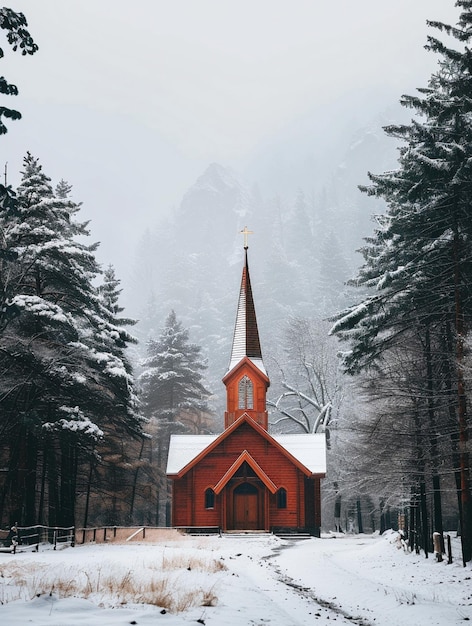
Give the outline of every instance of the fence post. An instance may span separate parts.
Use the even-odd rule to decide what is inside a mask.
[[[447,536],[447,544],[448,564],[452,564],[453,560],[452,553],[451,538],[449,534]]]
[[[436,558],[438,562],[442,562],[443,558],[442,556],[441,535],[439,532],[434,532],[433,535],[433,541],[434,551]]]

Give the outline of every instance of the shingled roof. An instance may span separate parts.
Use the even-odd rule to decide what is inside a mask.
[[[266,374],[265,368],[263,364],[255,309],[251,286],[248,262],[247,246],[245,248],[245,261],[243,269],[237,312],[229,369],[230,372],[244,357],[248,357],[258,368]]]

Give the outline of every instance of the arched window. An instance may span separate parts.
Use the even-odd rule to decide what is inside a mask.
[[[249,377],[245,375],[240,379],[238,387],[238,408],[243,409],[253,409],[253,384]]]
[[[205,492],[205,507],[206,509],[210,509],[214,508],[215,502],[215,494],[213,490],[214,489],[208,488]]]
[[[276,496],[277,500],[277,508],[287,508],[287,492],[285,488],[280,488],[277,492]]]

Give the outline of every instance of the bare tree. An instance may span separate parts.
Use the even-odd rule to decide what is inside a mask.
[[[280,384],[283,390],[276,399],[269,399],[267,403],[273,410],[270,424],[277,428],[285,422],[289,422],[306,433],[327,432],[327,428],[333,417],[339,413],[343,398],[343,376],[339,369],[336,353],[336,345],[328,335],[329,325],[323,321],[303,318],[293,318],[288,321],[284,342],[284,367],[279,366]]]

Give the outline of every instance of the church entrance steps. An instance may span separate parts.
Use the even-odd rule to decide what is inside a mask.
[[[178,531],[183,532],[186,534],[195,536],[198,535],[212,535],[219,534],[221,537],[221,531],[220,527],[216,526],[174,526],[173,528]]]
[[[273,533],[280,539],[296,541],[301,540],[312,539],[313,535],[308,534],[310,533],[295,532],[293,533]]]
[[[263,530],[229,530],[222,532],[222,537],[233,538],[243,538],[258,537],[262,535],[270,535],[273,533]]]
[[[282,532],[275,532],[277,531],[270,532],[262,530],[237,530],[233,531],[229,530],[221,533],[221,537],[234,538],[244,538],[259,537],[262,535],[271,535],[280,539],[296,541],[310,539],[314,536],[307,532],[288,531]]]

